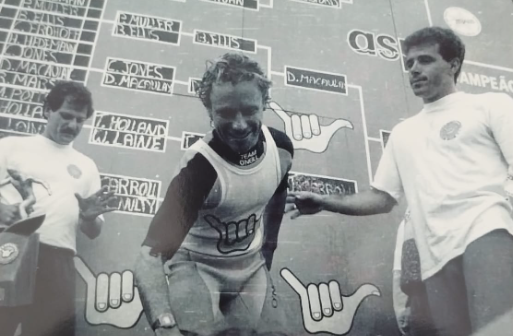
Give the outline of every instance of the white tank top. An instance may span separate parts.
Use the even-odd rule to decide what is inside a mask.
[[[281,172],[279,155],[277,147],[269,131],[266,126],[262,126],[267,145],[264,157],[258,165],[249,169],[241,169],[228,163],[221,157],[206,143],[202,140],[197,141],[191,148],[202,154],[210,163],[218,174],[218,180],[214,187],[221,186],[221,199],[215,208],[207,206],[213,198],[214,189],[210,192],[198,214],[198,218],[190,230],[181,247],[195,252],[215,256],[237,256],[250,253],[261,248],[263,236],[262,216],[266,206],[272,197],[281,181]]]

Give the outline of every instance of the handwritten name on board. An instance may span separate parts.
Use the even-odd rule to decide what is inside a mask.
[[[327,92],[339,94],[347,95],[346,76],[341,74],[323,72],[285,66],[285,85],[290,86],[299,87],[307,89]]]
[[[33,0],[16,1],[7,0],[0,11],[0,25],[5,32],[5,40],[2,46],[2,58],[0,62],[0,135],[30,135],[43,133],[46,125],[42,104],[48,90],[59,80],[72,80],[84,83],[87,74],[87,70],[98,26],[98,21],[104,4],[104,0],[55,0],[51,1]],[[8,83],[9,87],[3,86]]]
[[[181,149],[184,150],[188,149],[190,147],[196,142],[200,139],[204,137],[204,134],[191,132],[184,131],[183,130],[182,135]]]
[[[48,38],[39,36],[29,35],[17,32],[12,32],[8,37],[7,45],[17,45],[21,47],[30,47],[50,51],[68,53],[72,53],[76,52],[77,46],[77,42],[73,42],[67,41]]]
[[[46,94],[41,92],[32,91],[28,91],[21,88],[4,87],[0,87],[0,97],[17,101],[24,103],[30,103],[43,104],[46,96]]]
[[[116,25],[113,34],[119,36],[139,39],[152,40],[172,44],[178,45],[180,40],[181,21],[164,18],[124,12],[118,12],[116,21]]]
[[[42,134],[46,126],[46,120],[39,120],[16,118],[15,116],[7,115],[0,115],[0,130],[7,133],[14,134],[25,134],[27,135]]]
[[[86,76],[86,70],[76,69],[67,66],[63,66],[53,63],[42,63],[16,59],[2,58],[0,61],[0,83],[7,83],[18,86],[40,90],[47,90],[51,88],[56,81],[69,79],[79,81],[84,81]]]
[[[1,97],[0,100],[0,113],[18,116],[30,118],[43,119],[43,107],[41,104],[31,103],[26,103],[12,100]]]
[[[258,0],[203,0],[201,1],[231,6],[240,7],[242,8],[254,10],[258,10],[259,4]]]
[[[250,39],[224,34],[199,30],[194,30],[194,43],[212,46],[222,48],[234,50],[239,50],[248,52],[252,53],[256,53],[257,41]]]
[[[90,134],[89,143],[101,145],[160,152],[165,152],[168,129],[168,121],[150,118],[137,117],[119,114],[97,111],[94,116],[93,127]]]
[[[56,1],[32,0],[23,0],[23,7],[28,8],[36,9],[42,11],[53,12],[73,16],[82,16],[86,13],[89,0],[78,0]]]
[[[109,205],[117,209],[117,212],[133,214],[154,215],[158,208],[158,200],[161,188],[161,182],[156,180],[145,179],[133,177],[109,174],[104,174],[100,174],[102,187],[107,186],[109,191],[113,191],[116,197],[116,199]]]
[[[290,192],[305,191],[312,192],[323,195],[339,194],[344,195],[353,194],[357,192],[357,182],[355,181],[332,177],[301,173],[294,172],[290,172],[288,182]]]
[[[143,91],[169,95],[173,94],[173,83],[175,71],[174,67],[137,61],[108,58],[102,84],[106,86],[138,91]]]
[[[323,6],[325,7],[340,8],[342,7],[341,4],[340,0],[290,0],[296,2],[297,2]]]

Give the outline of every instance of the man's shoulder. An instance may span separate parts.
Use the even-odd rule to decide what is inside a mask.
[[[494,112],[507,110],[511,110],[513,113],[513,98],[509,95],[505,93],[499,92],[488,92],[484,93],[474,94],[465,93],[465,101],[471,104],[476,109],[481,111]]]
[[[287,134],[272,127],[266,126],[268,129],[272,137],[278,148],[285,150],[291,154],[292,157],[294,154],[294,149],[293,144],[291,140],[288,136]]]
[[[410,134],[415,131],[418,127],[422,125],[422,122],[420,113],[416,114],[416,115],[406,118],[402,120],[392,128],[391,134],[395,137],[402,136]]]
[[[24,147],[29,148],[31,147],[38,141],[37,136],[19,136],[14,135],[10,136],[7,136],[3,138],[0,139],[0,147],[4,147],[10,149],[16,148],[20,150],[24,148]]]
[[[512,97],[505,93],[501,92],[494,92],[474,93],[470,93],[462,92],[462,100],[466,102],[479,104],[486,105],[497,102],[497,101],[512,100]]]

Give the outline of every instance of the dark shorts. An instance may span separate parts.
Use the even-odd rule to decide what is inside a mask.
[[[73,260],[74,252],[68,249],[56,248],[40,243],[36,278],[34,302],[30,305],[11,308],[0,308],[0,336],[12,336],[21,322],[22,336],[75,336],[75,270]]]
[[[202,334],[229,328],[242,328],[263,331],[282,330],[284,321],[284,316],[278,296],[260,251],[243,256],[219,258],[200,254],[183,249],[180,249],[171,260],[168,271],[169,293],[172,310],[180,330]]]
[[[424,281],[426,286],[427,299],[434,325],[441,336],[466,336],[482,328],[513,308],[513,237],[505,230],[495,230],[469,244],[463,255],[452,260],[444,266],[442,270]],[[504,330],[503,336],[511,334],[512,330]]]

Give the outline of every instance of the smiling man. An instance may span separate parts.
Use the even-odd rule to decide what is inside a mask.
[[[406,63],[413,93],[423,100],[424,106],[419,113],[396,126],[389,139],[370,190],[347,196],[324,196],[308,193],[292,193],[288,199],[288,210],[294,211],[293,217],[325,210],[358,216],[390,212],[399,198],[404,195],[409,206],[414,239],[420,257],[421,273],[433,322],[440,335],[469,335],[513,307],[513,229],[512,208],[507,199],[513,177],[513,98],[501,93],[469,94],[457,91],[456,81],[464,59],[465,48],[460,38],[448,29],[432,27],[417,31],[405,39]]]
[[[161,206],[151,223],[136,266],[136,276],[139,290],[148,320],[157,335],[204,334],[229,327],[262,329],[260,328],[281,328],[281,308],[269,272],[286,201],[288,173],[292,163],[293,149],[291,141],[284,133],[265,126],[262,122],[264,110],[269,99],[270,82],[265,76],[258,63],[241,54],[229,53],[210,64],[202,79],[199,94],[213,129],[186,151],[173,177]],[[168,284],[163,272],[165,262],[168,276]]]
[[[23,335],[44,335],[73,336],[75,327],[75,272],[73,258],[76,252],[76,234],[79,227],[91,240],[100,234],[103,221],[101,214],[114,210],[107,205],[114,195],[101,188],[100,177],[95,163],[89,158],[72,148],[72,142],[79,134],[84,123],[93,113],[92,98],[90,92],[81,84],[70,82],[58,82],[47,95],[44,105],[44,115],[48,121],[43,134],[29,137],[7,137],[0,140],[0,180],[4,180],[8,175],[8,170],[13,170],[20,175],[22,179],[34,179],[42,182],[33,186],[33,191],[36,198],[32,215],[46,214],[45,221],[37,232],[40,238],[40,245],[33,305],[0,309],[0,334],[12,336],[17,325],[21,321]],[[10,185],[0,188],[0,224],[10,225],[20,219],[17,204],[21,199],[17,189]]]

